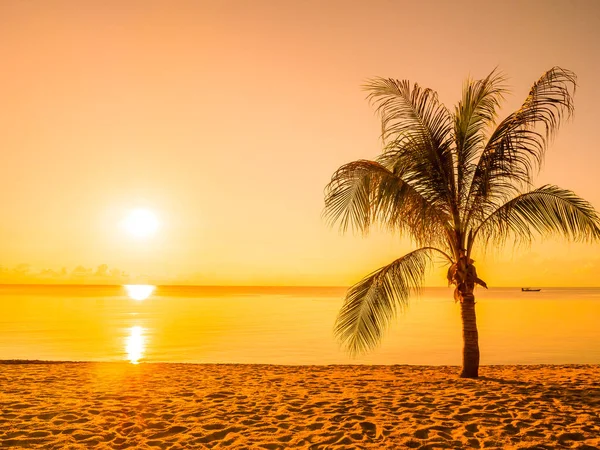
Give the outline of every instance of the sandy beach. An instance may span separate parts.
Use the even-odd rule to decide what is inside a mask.
[[[600,448],[600,366],[482,366],[480,380],[457,379],[458,367],[388,366],[304,366],[78,363],[6,363],[0,364],[0,448],[111,448],[246,448],[250,449],[321,448],[391,448],[435,449],[440,448],[506,448],[531,449],[570,448],[585,449]]]

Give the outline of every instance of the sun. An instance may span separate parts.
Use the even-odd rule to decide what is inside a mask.
[[[146,299],[153,293],[157,286],[151,285],[124,285],[127,294],[130,298],[134,300],[141,301]]]
[[[135,209],[129,213],[124,222],[125,229],[133,236],[142,238],[151,236],[155,234],[159,227],[159,222],[155,213],[146,209]]]

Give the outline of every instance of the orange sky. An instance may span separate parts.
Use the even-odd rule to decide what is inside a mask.
[[[600,99],[600,1],[463,2],[233,1],[44,1],[0,1],[0,157],[0,263],[7,274],[16,264],[29,263],[33,269],[107,265],[159,281],[206,284],[347,285],[412,248],[409,243],[383,233],[365,238],[340,235],[322,222],[323,188],[337,167],[356,158],[374,158],[380,150],[379,124],[359,85],[374,75],[406,78],[436,89],[447,106],[455,105],[465,76],[483,77],[498,65],[509,77],[513,90],[503,115],[518,106],[537,77],[555,64],[575,71],[579,78],[574,120],[562,128],[547,157],[539,183],[551,182],[573,190],[600,209],[598,123]],[[527,249],[492,252],[478,260],[480,275],[491,285],[599,285],[600,244],[589,246],[550,240]],[[162,227],[154,238],[133,239],[118,226],[126,213],[137,206],[155,210]],[[444,284],[439,269],[428,280],[428,284]]]

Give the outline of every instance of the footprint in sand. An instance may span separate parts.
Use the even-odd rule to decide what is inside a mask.
[[[421,428],[423,429],[419,429],[414,432],[414,437],[418,438],[419,439],[427,439],[429,435],[429,430],[426,428]]]
[[[373,423],[368,421],[363,421],[359,423],[359,424],[363,432],[363,433],[372,438],[377,437],[378,433],[377,432],[377,428],[376,424]]]
[[[566,432],[558,436],[558,441],[562,444],[566,443],[566,441],[581,441],[585,440],[585,437],[580,433],[570,432]]]
[[[466,424],[465,427],[466,430],[471,433],[474,433],[478,431],[478,425],[474,423],[469,423],[471,424]]]
[[[23,409],[31,407],[32,405],[24,403],[19,403],[21,404],[16,404],[11,406],[11,408],[16,409]]]
[[[519,428],[512,424],[508,424],[503,427],[504,432],[511,435],[519,433]]]
[[[28,437],[33,438],[43,438],[49,436],[51,433],[48,431],[35,431],[28,434]]]
[[[226,427],[226,424],[220,423],[216,422],[218,423],[212,423],[204,424],[202,428],[206,430],[210,430],[211,431],[216,430],[220,430]]]
[[[209,443],[215,441],[221,441],[230,433],[236,433],[244,429],[237,427],[231,427],[207,435],[203,437],[198,439],[199,442],[205,443]]]
[[[181,433],[187,431],[188,429],[187,427],[179,426],[174,426],[167,429],[167,430],[156,433],[150,436],[149,439],[162,439],[162,438],[171,436],[175,434]]]
[[[481,446],[480,441],[476,438],[469,438],[467,442],[470,448],[481,448]]]

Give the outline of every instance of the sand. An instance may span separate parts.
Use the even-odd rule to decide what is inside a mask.
[[[600,366],[483,366],[480,380],[459,379],[457,367],[388,366],[293,366],[91,363],[28,364],[0,363],[0,447],[80,449],[95,448],[224,448],[273,449],[298,448],[333,449],[367,448],[372,449],[503,448],[534,449],[567,448],[590,449],[600,448]]]

